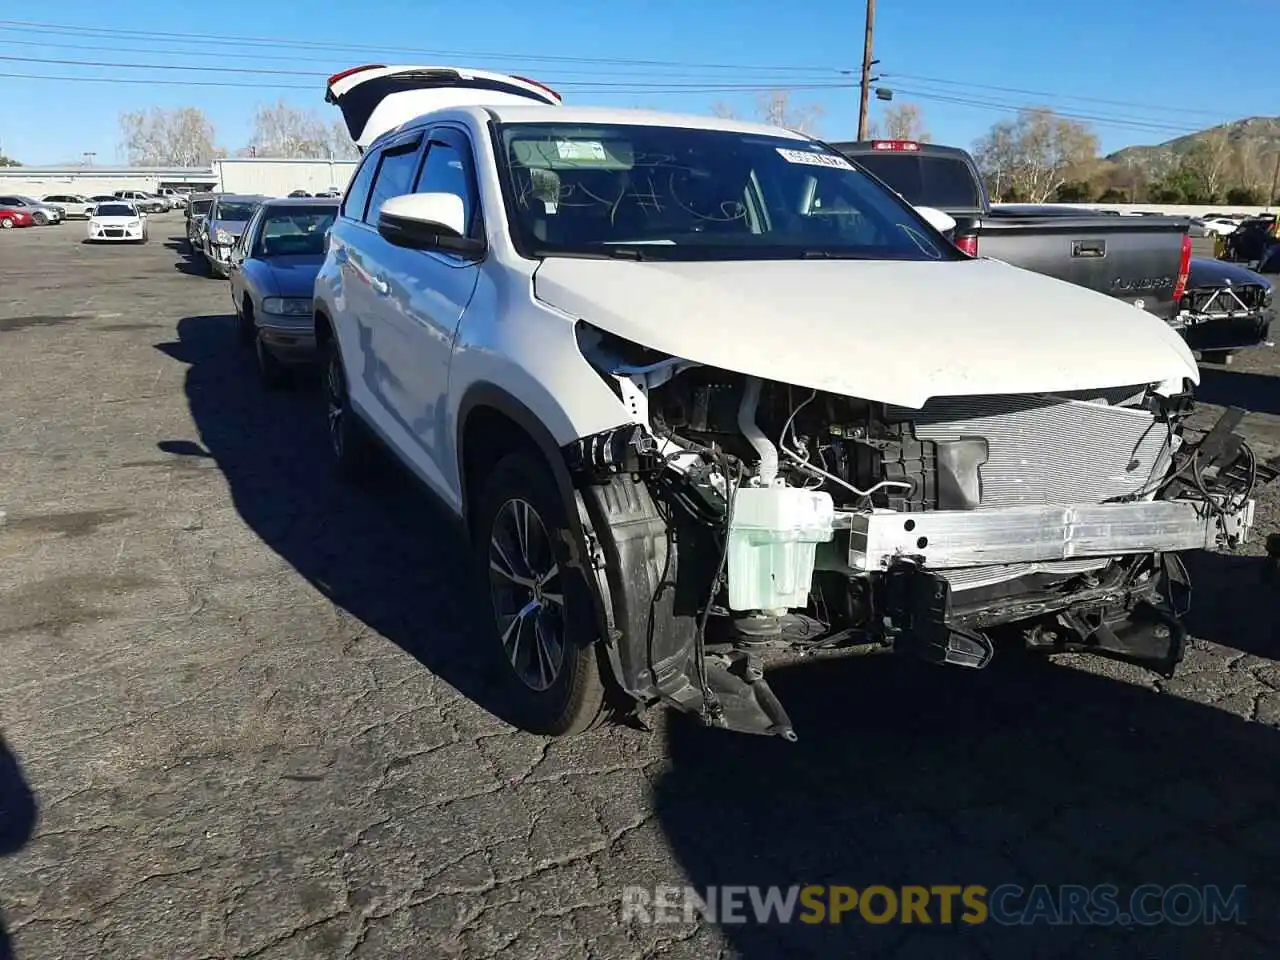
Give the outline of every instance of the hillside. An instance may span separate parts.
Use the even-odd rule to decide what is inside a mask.
[[[1199,150],[1211,150],[1225,139],[1230,150],[1236,155],[1245,154],[1260,158],[1274,155],[1280,148],[1280,117],[1252,117],[1182,136],[1157,145],[1128,147],[1107,156],[1107,160],[1126,167],[1132,166],[1150,174],[1157,174],[1179,158],[1186,157]]]

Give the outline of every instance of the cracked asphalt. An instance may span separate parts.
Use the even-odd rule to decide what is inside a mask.
[[[1280,584],[1266,580],[1262,540],[1280,524],[1278,491],[1262,492],[1254,544],[1239,554],[1192,557],[1194,642],[1175,680],[1088,658],[1001,662],[977,675],[880,656],[809,660],[772,674],[801,739],[795,744],[703,730],[686,718],[655,715],[650,731],[614,725],[565,743],[519,734],[494,717],[487,679],[475,666],[474,613],[454,532],[394,469],[360,493],[341,487],[326,470],[322,416],[314,387],[265,394],[232,334],[226,283],[194,276],[177,244],[181,220],[159,217],[147,247],[83,247],[80,225],[0,233],[0,725],[0,901],[6,950],[20,958],[553,958],[1274,957],[1280,946],[1280,730]],[[622,923],[618,904],[624,884],[735,884],[1178,884],[1248,885],[1247,924],[1142,927],[844,924]],[[1204,399],[1249,407],[1247,431],[1262,456],[1280,454],[1280,388],[1274,351],[1262,348],[1205,372]]]

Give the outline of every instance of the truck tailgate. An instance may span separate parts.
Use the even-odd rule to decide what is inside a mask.
[[[1189,222],[1171,217],[1128,217],[1097,215],[1010,215],[995,210],[981,220],[978,254],[1121,298],[1169,320],[1178,312],[1174,294],[1183,261],[1184,237],[1188,236]]]

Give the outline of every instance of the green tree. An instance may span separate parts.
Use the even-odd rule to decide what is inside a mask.
[[[1055,201],[1061,203],[1082,203],[1091,201],[1092,189],[1089,183],[1084,181],[1068,181],[1058,188],[1055,195]]]
[[[1233,205],[1250,206],[1263,205],[1264,201],[1263,192],[1257,188],[1236,186],[1229,189],[1226,194],[1226,202]]]

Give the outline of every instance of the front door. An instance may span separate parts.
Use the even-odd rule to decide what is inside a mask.
[[[394,416],[410,447],[406,452],[440,496],[457,508],[456,493],[444,478],[452,475],[453,442],[446,428],[448,377],[455,333],[476,288],[480,271],[476,261],[449,252],[413,250],[395,246],[379,237],[373,244],[378,264],[371,268],[371,284],[379,305],[375,348],[388,369],[388,381],[394,385]],[[376,179],[371,210],[389,197],[405,193],[450,193],[462,199],[471,236],[482,239],[484,232],[479,211],[472,148],[464,132],[452,127],[434,127],[429,132],[421,165],[407,182],[395,178],[384,191]]]

